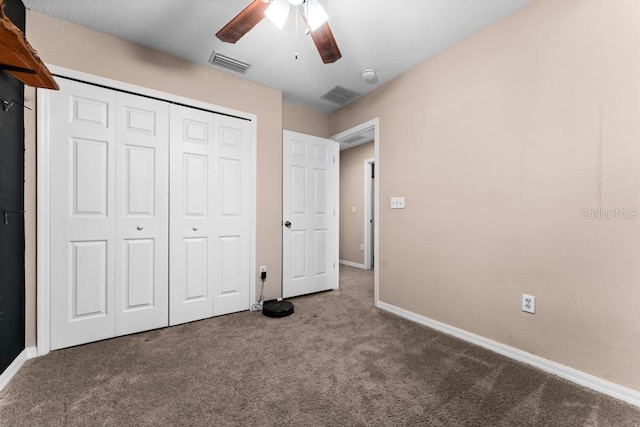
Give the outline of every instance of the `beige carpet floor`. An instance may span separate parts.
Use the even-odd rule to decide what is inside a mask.
[[[29,361],[0,395],[0,426],[248,426],[560,426],[640,426],[639,409],[374,308],[371,271],[341,267],[341,290],[292,299],[297,312],[288,318],[270,319],[258,313],[245,312],[52,352],[46,356]]]

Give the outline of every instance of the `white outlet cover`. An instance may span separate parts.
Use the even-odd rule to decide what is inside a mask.
[[[404,209],[405,207],[405,198],[403,197],[391,197],[391,209]]]
[[[532,313],[530,314],[535,314],[536,306],[536,300],[535,296],[524,294],[522,296],[522,306],[521,308],[523,312]]]

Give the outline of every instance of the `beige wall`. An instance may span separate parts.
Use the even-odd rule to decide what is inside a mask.
[[[364,160],[374,157],[374,143],[370,142],[340,152],[340,227],[339,260],[360,264],[364,264],[364,254],[360,249],[360,245],[364,243]]]
[[[41,58],[47,63],[226,107],[257,115],[258,166],[257,177],[257,265],[267,265],[269,273],[265,288],[265,296],[270,299],[280,295],[281,283],[281,189],[282,157],[281,152],[282,128],[282,96],[281,92],[215,70],[162,54],[122,40],[28,10],[27,15],[27,38],[38,51]],[[27,256],[27,309],[28,317],[27,346],[35,345],[35,311],[34,226],[35,210],[29,209],[26,220]],[[35,148],[35,114],[26,117],[26,157],[27,174],[25,188],[28,206],[32,206],[35,193],[34,164]],[[28,93],[27,101],[33,105],[33,95]]]
[[[380,259],[380,300],[636,390],[640,388],[640,219],[584,220],[582,209],[639,208],[640,204],[640,2],[636,0],[536,0],[523,9],[428,61],[330,117],[332,135],[377,116],[380,120]],[[537,296],[538,312],[533,316],[519,311],[522,292]],[[406,195],[406,209],[391,211],[387,204],[391,195]]]
[[[323,138],[329,138],[329,116],[306,108],[289,103],[283,101],[282,110],[283,129],[315,136]]]
[[[37,235],[36,228],[36,209],[37,205],[36,182],[36,112],[34,107],[36,100],[36,90],[25,85],[24,100],[26,106],[30,106],[31,110],[24,109],[25,131],[25,190],[24,199],[25,221],[25,308],[26,347],[36,346],[36,239]]]

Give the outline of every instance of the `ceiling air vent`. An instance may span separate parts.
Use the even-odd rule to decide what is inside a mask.
[[[364,139],[364,137],[359,134],[357,134],[357,135],[349,137],[345,139],[340,141],[341,142],[348,144],[354,144],[352,143],[358,142]]]
[[[339,105],[343,106],[347,104],[359,96],[360,94],[340,86],[336,86],[336,87],[324,94],[321,98]]]
[[[239,73],[244,74],[251,68],[251,65],[225,55],[213,51],[213,52],[209,60],[210,63],[216,66],[232,71]]]

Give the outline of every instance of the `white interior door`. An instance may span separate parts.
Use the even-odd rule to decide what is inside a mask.
[[[212,194],[215,184],[215,150],[213,120],[214,114],[207,112],[176,105],[171,105],[170,131],[171,135],[170,188],[171,205],[170,210],[171,221],[170,242],[170,325],[197,320],[213,316],[214,280],[214,222],[215,200]]]
[[[244,120],[220,115],[216,115],[214,121],[214,139],[217,145],[216,168],[216,184],[214,188],[215,210],[214,227],[215,231],[214,266],[214,316],[246,310],[250,307],[251,268],[251,243],[252,149],[251,122]]]
[[[116,97],[114,92],[97,87],[60,79],[60,91],[51,93],[49,98],[51,159],[50,165],[51,249],[51,348],[56,349],[111,337],[115,335],[115,250],[116,192],[115,177],[116,137],[115,114]]]
[[[284,130],[283,135],[283,297],[289,297],[337,288],[337,235],[338,231],[336,214],[339,191],[338,173],[339,157],[338,143],[330,140]]]
[[[116,336],[162,327],[168,325],[168,231],[169,103],[124,93],[117,93],[116,191],[117,207],[116,230]]]

